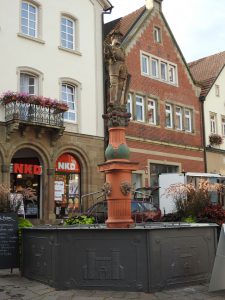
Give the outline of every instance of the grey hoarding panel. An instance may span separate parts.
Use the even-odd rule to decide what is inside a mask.
[[[221,229],[219,241],[217,250],[214,264],[211,278],[209,287],[209,291],[211,291],[224,290],[225,288],[225,225],[223,224]]]

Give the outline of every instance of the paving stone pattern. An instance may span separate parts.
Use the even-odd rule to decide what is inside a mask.
[[[225,290],[217,292],[208,292],[208,284],[196,285],[173,289],[163,291],[149,294],[150,293],[136,292],[107,291],[95,290],[79,290],[57,291],[53,288],[35,281],[30,280],[20,276],[19,270],[13,270],[12,275],[10,270],[0,270],[0,300],[13,300],[11,299],[20,300],[103,300],[126,299],[155,300],[191,300],[189,299],[198,300],[225,300]]]

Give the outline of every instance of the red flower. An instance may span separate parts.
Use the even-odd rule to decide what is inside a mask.
[[[45,97],[42,96],[30,95],[26,93],[18,93],[9,91],[5,93],[0,97],[0,102],[4,105],[6,105],[13,102],[27,103],[37,105],[39,105],[43,107],[47,107],[55,109],[60,111],[63,112],[67,111],[69,108],[67,104],[63,102],[59,102],[58,100]]]

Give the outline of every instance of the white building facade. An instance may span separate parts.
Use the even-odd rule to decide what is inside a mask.
[[[0,64],[1,68],[0,91],[2,102],[0,109],[0,161],[1,167],[0,182],[10,185],[14,193],[20,187],[24,188],[31,187],[35,189],[36,195],[35,203],[26,200],[25,213],[28,218],[53,221],[66,215],[79,207],[81,195],[98,189],[103,182],[102,176],[96,174],[96,165],[104,160],[104,124],[102,118],[104,108],[103,89],[102,22],[102,14],[112,7],[107,0],[71,0],[61,1],[51,0],[25,1],[21,0],[13,1],[0,2]],[[57,101],[67,106],[68,111],[58,110]],[[34,170],[40,170],[37,175]]]

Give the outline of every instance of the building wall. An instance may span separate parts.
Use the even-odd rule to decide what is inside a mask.
[[[56,129],[51,126],[40,126],[36,124],[22,124],[17,122],[6,123],[4,106],[0,106],[0,163],[1,167],[0,178],[0,183],[10,184],[10,167],[12,160],[18,151],[24,156],[30,151],[39,158],[42,168],[40,196],[41,209],[40,218],[37,222],[55,222],[54,186],[56,163],[57,158],[64,153],[69,153],[77,158],[81,168],[80,177],[81,182],[80,195],[98,191],[104,183],[104,176],[97,171],[97,164],[104,162],[104,135],[102,114],[103,110],[103,76],[102,71],[103,67],[102,52],[102,19],[103,5],[107,6],[107,1],[77,0],[58,1],[52,0],[45,0],[30,1],[30,3],[38,4],[41,18],[40,36],[34,39],[24,36],[20,30],[20,11],[21,1],[8,1],[0,4],[0,63],[1,67],[0,94],[9,91],[18,92],[20,87],[19,76],[20,71],[27,68],[40,74],[40,87],[38,95],[60,100],[60,93],[61,79],[66,78],[77,83],[78,87],[78,97],[77,101],[78,113],[77,123],[64,122],[65,131]],[[62,13],[71,16],[77,20],[77,35],[78,49],[71,51],[60,48],[60,18]],[[87,208],[88,202],[83,204]]]
[[[12,2],[1,3],[0,16],[0,20],[1,53],[0,60],[1,70],[8,70],[1,76],[0,85],[0,93],[8,91],[18,91],[18,68],[26,66],[40,71],[43,75],[40,94],[47,97],[60,99],[60,86],[59,79],[64,77],[76,80],[81,85],[80,97],[78,100],[78,108],[79,112],[78,121],[78,126],[67,126],[69,131],[92,135],[103,136],[103,123],[101,118],[103,110],[102,52],[102,47],[101,18],[102,8],[97,1],[81,0],[55,1],[53,0],[45,1],[40,0],[36,3],[39,3],[41,8],[42,32],[40,41],[35,41],[20,35],[20,1],[14,1],[12,10]],[[60,17],[61,13],[67,13],[78,19],[78,34],[79,52],[74,53],[60,49]],[[4,115],[1,113],[1,120],[4,121]]]
[[[207,171],[221,174],[225,175],[225,142],[224,138],[225,134],[224,130],[222,128],[222,117],[225,121],[225,101],[224,103],[225,95],[225,88],[224,84],[225,80],[225,69],[223,68],[222,72],[221,72],[207,95],[204,103],[205,125],[205,141],[207,148]],[[215,116],[216,124],[216,133],[222,137],[223,141],[221,145],[210,145],[209,141],[209,137],[211,133],[210,122],[210,118],[211,114]],[[219,86],[219,95],[216,95],[216,86]]]
[[[133,102],[136,94],[143,96],[146,98],[152,98],[156,100],[158,104],[158,121],[157,125],[153,125],[133,120],[131,121],[127,130],[127,138],[128,144],[131,150],[131,159],[139,162],[139,170],[145,170],[145,184],[150,185],[150,175],[149,165],[151,161],[157,162],[159,164],[174,164],[178,166],[179,171],[183,171],[204,172],[204,162],[201,133],[201,121],[200,104],[198,98],[198,89],[193,83],[186,66],[162,18],[156,9],[146,21],[136,32],[132,40],[125,44],[127,56],[128,72],[132,75],[131,79],[130,92],[133,96]],[[141,75],[141,60],[140,51],[143,51],[161,59],[176,64],[178,72],[178,85],[173,85]],[[193,110],[193,124],[194,130],[190,133],[173,129],[165,128],[165,102],[167,101],[175,105],[186,107]],[[153,28],[156,26],[161,29],[162,39],[162,43],[155,43],[153,37]]]
[[[204,103],[205,121],[205,130],[206,134],[205,141],[206,145],[209,145],[209,135],[211,134],[210,127],[210,114],[215,114],[216,118],[216,133],[222,136],[224,136],[222,130],[222,120],[221,122],[222,117],[225,117],[225,104],[224,100],[225,96],[225,84],[224,86],[225,78],[225,69],[223,69],[214,83],[208,94]],[[219,148],[225,150],[225,141],[223,141]],[[219,96],[216,96],[216,86],[219,86]]]
[[[42,168],[40,200],[41,206],[41,215],[40,219],[43,221],[54,222],[55,218],[54,187],[54,178],[56,166],[56,161],[59,156],[64,153],[69,153],[73,155],[78,159],[81,169],[81,195],[93,192],[99,191],[104,182],[104,176],[97,171],[97,164],[104,162],[104,142],[103,138],[71,133],[66,133],[58,140],[54,146],[50,143],[49,131],[47,131],[37,138],[35,128],[29,127],[27,128],[25,136],[21,137],[21,135],[15,132],[10,135],[10,141],[6,142],[6,127],[1,123],[0,130],[1,137],[0,144],[0,161],[1,167],[0,182],[9,186],[10,178],[10,164],[15,154],[19,151],[24,151],[31,150],[39,157]],[[84,207],[87,208],[90,204],[85,199]]]

